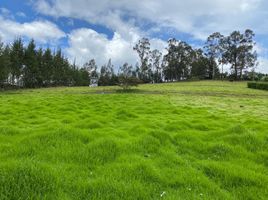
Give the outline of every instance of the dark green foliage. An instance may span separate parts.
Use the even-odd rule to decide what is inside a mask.
[[[23,73],[24,56],[24,52],[23,43],[21,38],[17,39],[16,39],[11,46],[10,55],[10,71],[11,75],[10,80],[11,78],[10,83],[14,85],[16,79],[19,80],[21,79],[22,71]],[[21,86],[20,83],[19,85]]]
[[[25,87],[32,88],[37,87],[38,85],[38,79],[37,81],[38,73],[38,64],[39,64],[37,60],[37,53],[35,49],[36,47],[34,41],[32,40],[28,45],[28,46],[25,51],[24,64],[25,65],[23,69],[23,79]]]
[[[168,41],[169,46],[168,47],[168,53],[164,56],[163,65],[163,72],[165,76],[165,80],[169,81],[173,81],[184,80],[190,77],[190,71],[192,62],[194,58],[194,51],[191,46],[186,43],[187,42],[178,41],[174,38]]]
[[[7,79],[8,77],[9,72],[10,74],[10,61],[9,56],[10,50],[8,46],[5,47],[3,43],[0,43],[0,84],[3,85]]]
[[[98,81],[98,85],[101,86],[109,86],[116,85],[118,84],[118,80],[117,76],[114,72],[113,68],[114,68],[111,62],[111,60],[110,58],[107,64],[107,65],[102,66],[100,70],[100,76]]]
[[[73,78],[74,84],[72,85],[79,86],[88,86],[89,84],[89,75],[88,71],[87,71],[83,68],[79,70],[77,69],[72,70],[74,71],[73,74]]]
[[[28,44],[24,49],[22,38],[18,38],[12,43],[11,47],[2,45],[4,44],[0,42],[0,85],[6,89],[22,87],[29,88],[45,87],[54,86],[70,86],[89,85],[89,76],[88,72],[83,69],[78,69],[75,65],[71,65],[67,59],[63,55],[60,48],[53,54],[50,48],[43,50],[42,48],[36,49],[36,45],[33,39]]]
[[[266,82],[248,82],[248,88],[259,89],[264,90],[268,90],[268,83]]]
[[[195,51],[195,59],[192,63],[191,73],[191,77],[192,81],[194,79],[200,80],[207,79],[212,79],[211,66],[215,66],[216,64],[216,62],[215,61],[210,59],[203,55],[202,49],[201,51],[200,49]],[[217,71],[215,68],[214,71]],[[214,75],[213,77],[215,77]]]

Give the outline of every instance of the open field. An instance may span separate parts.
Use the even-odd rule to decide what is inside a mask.
[[[131,93],[120,93],[113,87],[90,88],[86,87],[72,88],[55,88],[13,91],[0,93],[0,199],[22,199],[108,199],[165,199],[173,200],[212,199],[238,199],[245,200],[250,199],[263,200],[268,198],[268,91],[248,89],[245,82],[236,83],[211,81],[148,85],[142,85]]]

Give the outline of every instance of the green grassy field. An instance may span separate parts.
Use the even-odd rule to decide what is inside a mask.
[[[141,85],[131,93],[119,93],[116,87],[81,88],[55,88],[12,91],[0,93],[0,199],[22,200],[27,199],[64,199],[108,199],[172,199],[176,200],[217,199],[239,199],[243,200],[252,199],[260,200],[268,198],[268,91],[248,89],[245,82],[236,83],[204,81],[167,84]]]

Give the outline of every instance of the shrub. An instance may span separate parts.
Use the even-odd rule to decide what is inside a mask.
[[[248,88],[259,89],[264,90],[268,90],[268,82],[248,82]]]
[[[120,77],[119,75],[119,86],[123,88],[125,90],[129,90],[132,86],[136,86],[137,87],[140,82],[138,78],[134,77],[129,77],[121,75]]]

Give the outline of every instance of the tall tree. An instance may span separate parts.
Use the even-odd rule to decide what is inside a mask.
[[[98,74],[97,69],[98,68],[96,63],[94,59],[91,59],[90,61],[84,64],[84,69],[88,72],[89,76],[90,83],[93,79],[94,79],[98,78]]]
[[[152,65],[153,77],[153,81],[157,83],[160,83],[162,80],[162,76],[161,63],[162,53],[158,50],[156,49],[151,52],[151,60],[150,58]]]
[[[191,73],[191,77],[193,78],[197,78],[201,80],[203,79],[207,79],[209,77],[210,71],[211,60],[207,57],[203,55],[203,51],[201,49],[197,49],[196,51],[195,49],[195,58],[193,63],[192,64]]]
[[[44,66],[42,65],[44,65],[43,58],[43,49],[41,48],[39,48],[36,54],[37,64],[37,77],[36,75],[37,83],[37,87],[42,87],[44,82],[44,78],[43,75],[42,70]]]
[[[145,82],[149,82],[151,81],[149,75],[150,66],[149,65],[150,47],[150,42],[148,38],[142,38],[133,48],[133,50],[137,52],[140,59],[140,79]]]
[[[10,60],[9,55],[10,51],[8,46],[6,46],[6,48],[2,42],[0,42],[0,85],[5,83],[7,81],[10,70]]]
[[[24,56],[24,52],[23,43],[21,38],[17,38],[19,39],[14,40],[13,44],[11,46],[10,54],[11,70],[10,68],[11,76],[11,80],[12,84],[15,84],[16,80],[18,80],[22,74],[23,66]]]
[[[100,70],[100,75],[99,79],[98,84],[102,86],[113,85],[112,80],[111,80],[114,73],[113,71],[113,67],[111,61],[111,60],[110,58],[107,64],[108,65],[103,65]]]
[[[239,56],[239,78],[242,79],[243,71],[244,70],[251,69],[255,68],[254,67],[257,63],[257,53],[255,49],[254,51],[254,45],[256,44],[254,40],[254,36],[255,36],[254,32],[252,30],[246,29],[243,35],[243,40],[240,42],[242,43],[241,46],[242,50]]]
[[[242,74],[244,69],[246,69],[251,68],[255,66],[257,59],[257,55],[255,50],[254,52],[254,47],[255,43],[253,39],[255,35],[253,31],[251,30],[247,30],[243,33],[238,32],[240,31],[235,31],[231,33],[228,37],[225,38],[224,43],[225,51],[223,55],[224,60],[230,64],[234,74],[234,79],[237,80],[238,78],[242,78]]]
[[[30,87],[32,88],[37,86],[38,84],[37,78],[38,74],[38,70],[37,53],[35,49],[36,47],[34,40],[31,40],[26,49],[25,48],[24,66],[25,66],[23,70],[23,80],[24,84],[26,87]]]
[[[215,79],[216,73],[218,70],[217,60],[220,64],[221,62],[222,55],[223,49],[222,47],[224,36],[218,32],[215,32],[208,37],[204,47],[205,51],[205,55],[209,58],[210,62],[209,63],[209,76],[211,79]]]
[[[50,86],[52,84],[53,80],[53,56],[50,48],[47,48],[44,53],[43,56],[42,61],[43,59],[43,63],[40,69],[43,79],[43,85],[46,86]]]
[[[191,65],[194,59],[194,52],[191,46],[187,44],[188,43],[182,41],[178,41],[174,38],[168,41],[168,47],[167,49],[168,53],[164,56],[163,65],[163,70],[165,77],[166,80],[171,81],[176,81],[188,78],[190,75]]]
[[[55,85],[69,85],[70,83],[69,77],[68,76],[69,70],[71,67],[68,61],[63,55],[61,49],[58,49],[55,55],[54,54],[53,63],[53,81]]]

